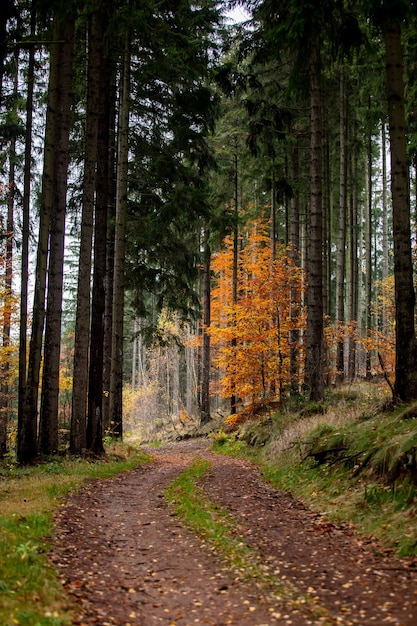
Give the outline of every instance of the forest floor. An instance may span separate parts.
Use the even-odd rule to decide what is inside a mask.
[[[289,494],[274,489],[263,481],[256,467],[247,461],[217,455],[209,450],[207,440],[188,440],[146,450],[154,457],[151,463],[112,479],[91,482],[71,496],[57,511],[51,559],[77,608],[73,623],[80,625],[152,626],[157,624],[185,626],[197,624],[255,626],[326,624],[349,625],[389,624],[413,626],[417,625],[417,567],[414,561],[397,559],[373,543],[362,538],[348,526],[336,526],[307,508]],[[164,489],[197,458],[208,459],[212,465],[201,484],[207,497],[225,507],[236,521],[236,531],[260,558],[270,581],[277,581],[284,586],[283,594],[277,594],[276,586],[245,580],[244,572],[231,569],[210,546],[185,527],[169,506],[164,496]]]

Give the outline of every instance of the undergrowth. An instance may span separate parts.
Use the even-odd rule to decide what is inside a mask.
[[[53,568],[48,561],[48,554],[53,527],[53,511],[68,493],[93,478],[107,478],[146,462],[147,457],[138,451],[118,444],[110,449],[107,455],[100,460],[73,459],[62,457],[56,457],[38,465],[20,468],[11,462],[0,463],[0,625],[5,626],[59,626],[72,623],[71,606]]]
[[[266,423],[253,421],[231,434],[219,433],[213,437],[215,450],[223,453],[251,457],[260,465],[266,478],[276,487],[292,492],[315,510],[326,514],[327,519],[355,526],[363,536],[378,539],[383,550],[392,551],[401,556],[417,557],[417,410],[415,406],[384,410],[379,389],[368,386],[353,396],[351,389],[338,391],[337,396],[327,400],[327,412],[305,416],[298,414],[273,415]],[[266,442],[261,435],[258,445],[256,433],[264,433],[267,424],[270,434]]]

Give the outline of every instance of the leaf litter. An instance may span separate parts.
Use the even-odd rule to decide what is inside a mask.
[[[396,559],[373,543],[360,537],[349,527],[335,526],[288,494],[275,490],[263,481],[257,469],[248,461],[216,455],[207,449],[207,442],[188,440],[152,450],[154,463],[107,480],[94,481],[68,498],[56,513],[56,529],[51,557],[65,588],[75,601],[73,623],[80,626],[101,625],[135,626],[208,624],[215,626],[333,625],[350,626],[384,625],[411,626],[417,624],[417,569],[411,561]],[[244,571],[238,572],[228,568],[207,542],[201,541],[173,514],[163,496],[164,489],[197,457],[208,459],[211,464],[209,472],[202,480],[203,489],[209,498],[228,510],[236,522],[237,532],[262,565],[267,579],[276,581],[292,590],[292,597],[282,598],[274,588],[246,580]]]

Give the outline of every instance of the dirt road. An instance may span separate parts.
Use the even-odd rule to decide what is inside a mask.
[[[51,559],[60,572],[66,589],[76,600],[79,609],[73,624],[91,625],[150,626],[161,624],[172,626],[190,626],[194,624],[256,626],[326,624],[415,626],[417,622],[417,571],[411,563],[394,559],[347,528],[337,527],[310,511],[289,495],[275,490],[263,482],[254,466],[245,461],[223,457],[210,452],[205,441],[188,441],[151,449],[154,461],[147,466],[109,480],[93,482],[72,496],[56,513],[56,532]],[[186,529],[168,507],[163,495],[164,488],[197,457],[210,460],[211,468],[203,483],[206,494],[230,511],[245,542],[259,554],[268,573],[292,589],[292,600],[285,602],[269,589],[247,583],[241,573],[230,571],[212,550]]]

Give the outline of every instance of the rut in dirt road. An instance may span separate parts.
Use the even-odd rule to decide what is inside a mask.
[[[75,599],[79,609],[73,623],[128,626],[179,625],[199,624],[257,626],[325,624],[415,626],[417,622],[417,572],[405,562],[380,555],[372,544],[365,544],[351,532],[328,523],[288,495],[275,490],[261,480],[256,468],[246,461],[218,456],[208,451],[206,442],[187,441],[152,450],[154,463],[110,480],[93,482],[68,499],[58,512],[52,560],[61,573],[66,589]],[[206,546],[202,547],[199,541],[169,509],[163,494],[164,489],[197,457],[210,459],[211,468],[203,483],[206,495],[229,510],[236,521],[236,529],[262,562],[265,574],[291,587],[292,600],[284,602],[272,589],[244,579],[242,573],[232,571]]]

